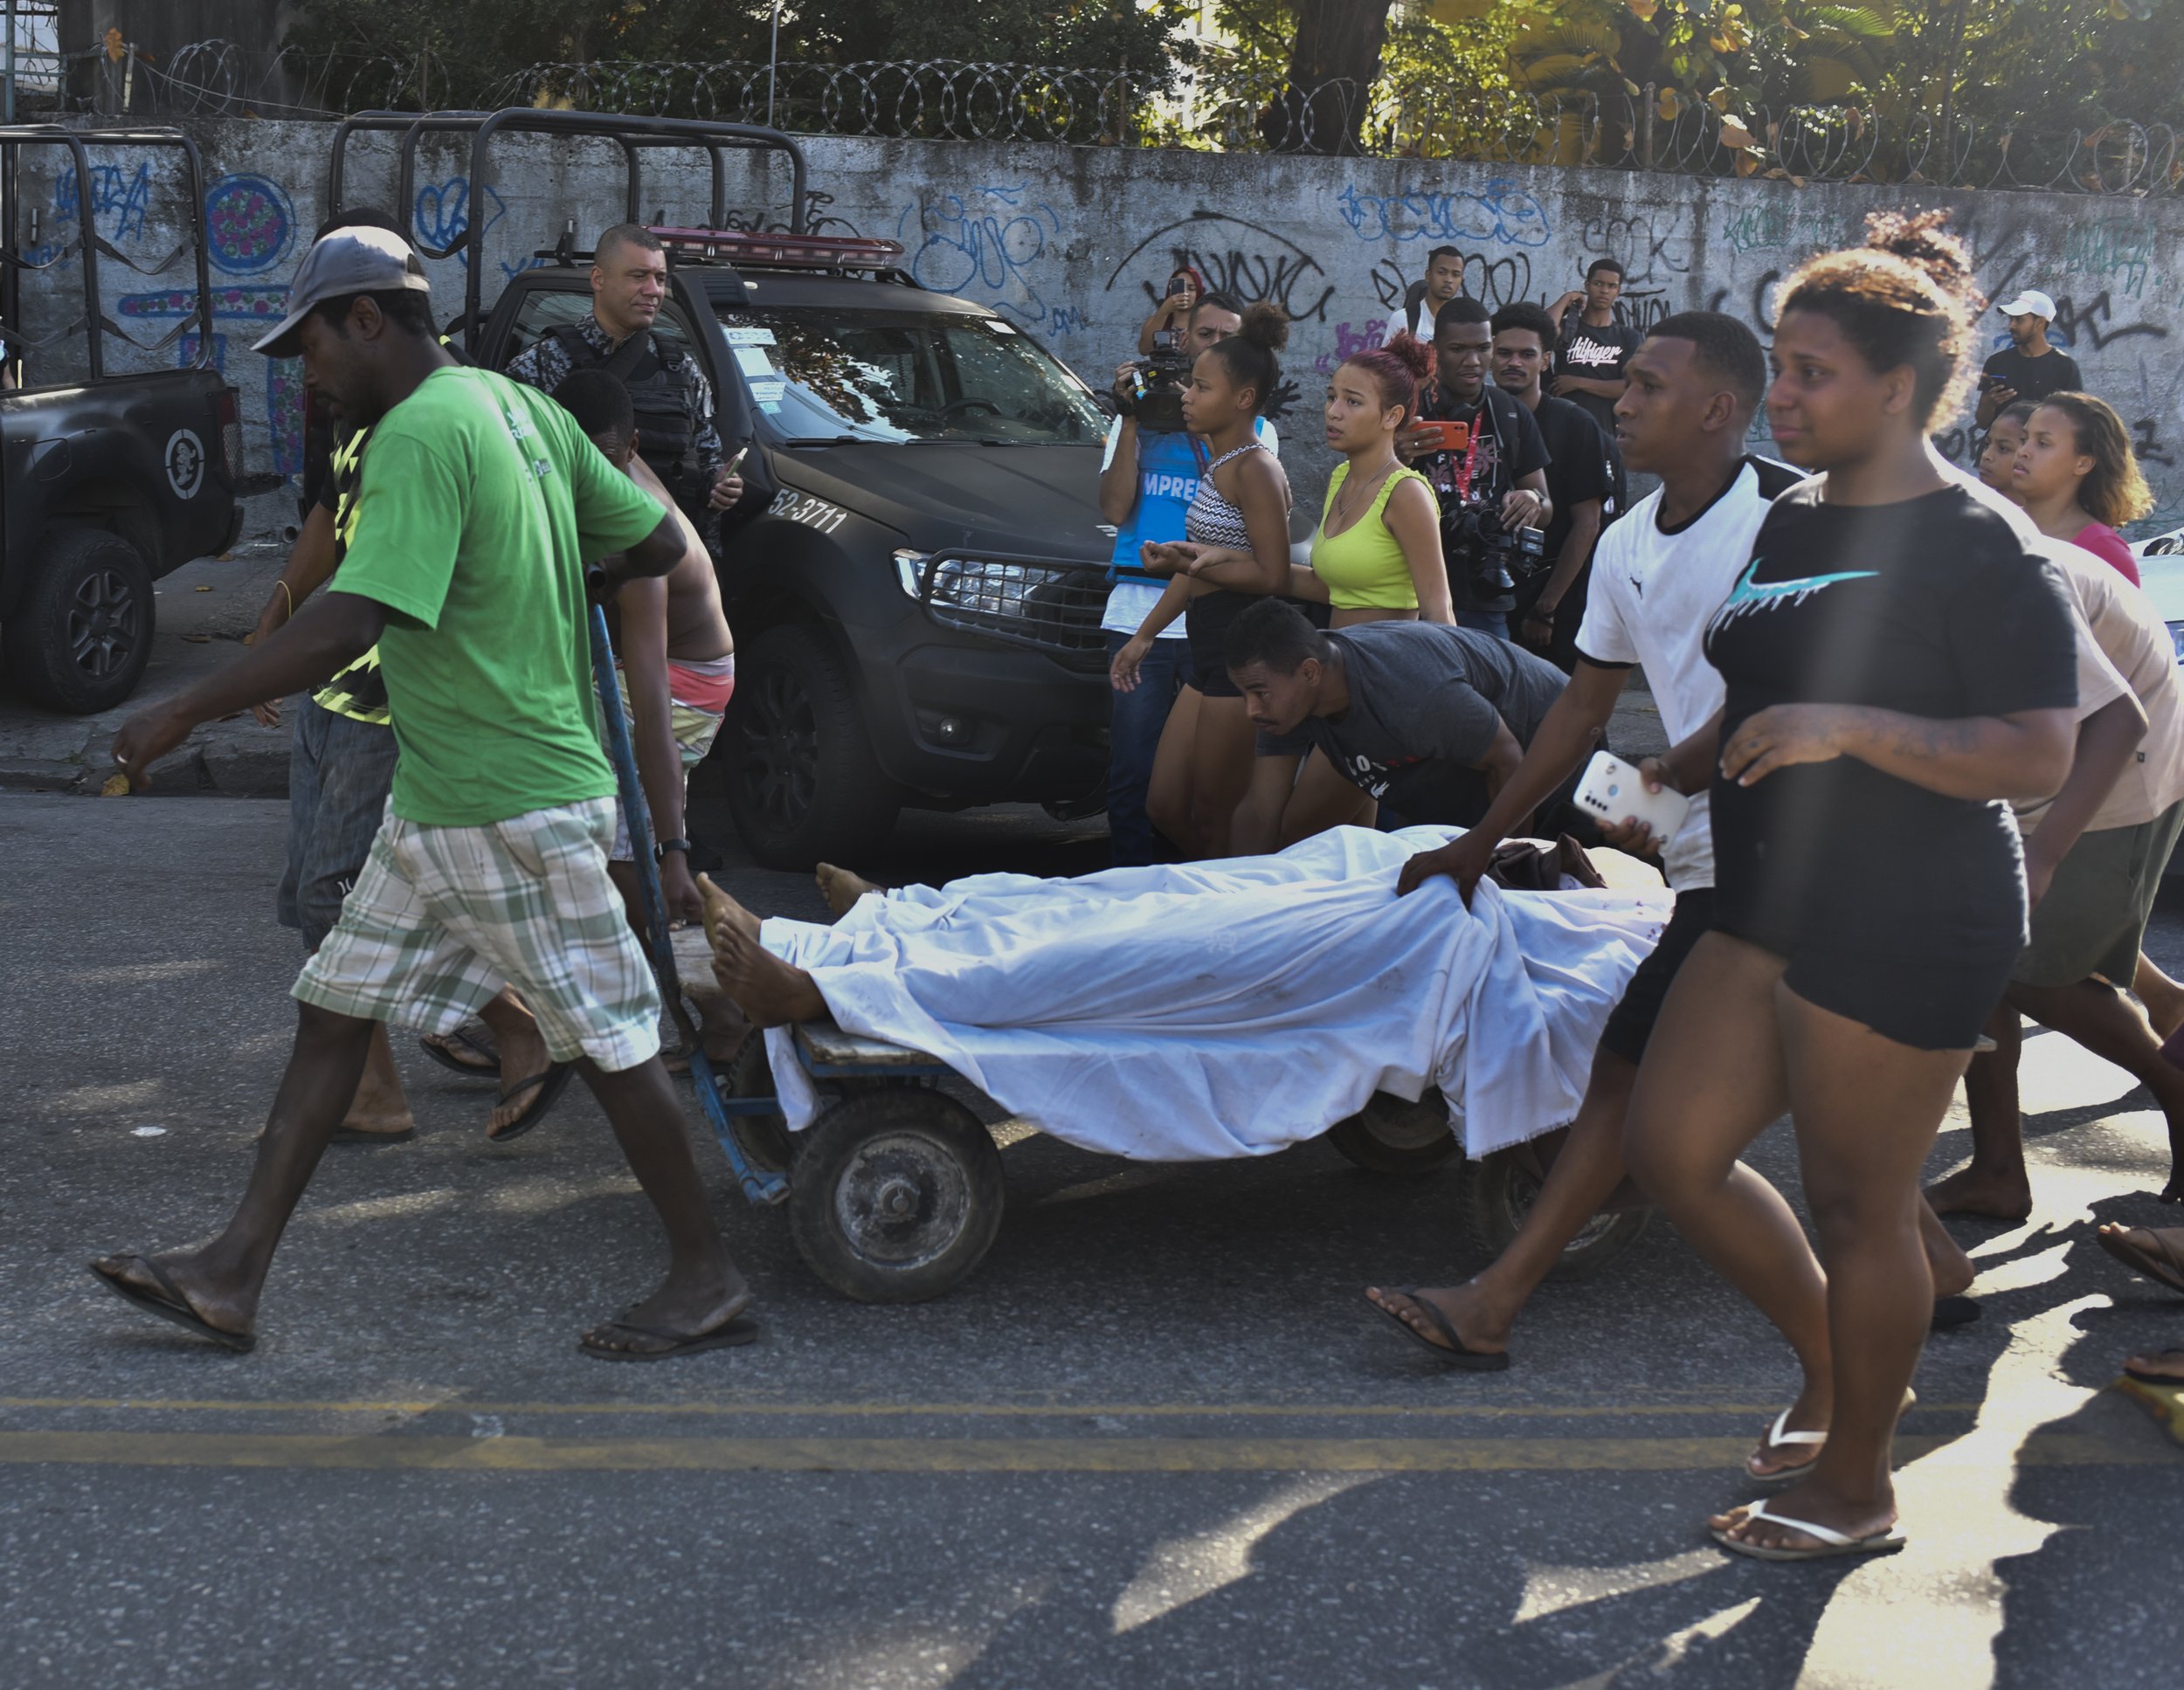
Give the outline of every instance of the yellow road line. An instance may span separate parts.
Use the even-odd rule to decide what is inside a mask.
[[[0,1397],[0,1412],[15,1410],[180,1412],[466,1414],[570,1416],[646,1415],[706,1417],[1050,1418],[1102,1417],[1120,1418],[1217,1418],[1228,1417],[1310,1419],[1612,1418],[1627,1417],[1729,1415],[1772,1417],[1783,1400],[1559,1405],[1510,1404],[894,1404],[863,1402],[688,1402],[514,1403],[473,1401],[453,1395],[439,1399],[340,1400]],[[1919,1404],[1920,1411],[1973,1412],[1980,1404],[1968,1402]]]
[[[564,1439],[509,1436],[480,1438],[393,1434],[365,1436],[35,1431],[0,1433],[0,1466],[42,1465],[506,1473],[643,1472],[843,1472],[922,1473],[1342,1472],[1444,1473],[1734,1470],[1750,1447],[1743,1438],[733,1438]],[[2013,1466],[2177,1466],[2174,1452],[2151,1439],[2142,1447],[2059,1432],[2035,1436],[2015,1453]],[[1904,1437],[1897,1444],[1903,1459],[1926,1453],[1946,1440]]]

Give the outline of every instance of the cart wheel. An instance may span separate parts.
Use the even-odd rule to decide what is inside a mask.
[[[1358,1166],[1377,1173],[1402,1174],[1419,1172],[1441,1164],[1458,1149],[1442,1097],[1437,1089],[1429,1088],[1417,1102],[1406,1101],[1386,1093],[1376,1093],[1361,1111],[1330,1128],[1326,1136],[1336,1149]]]
[[[1498,1257],[1514,1238],[1539,1192],[1538,1182],[1512,1153],[1505,1150],[1465,1164],[1458,1203],[1459,1226],[1471,1247],[1489,1259]],[[1594,1215],[1566,1245],[1549,1276],[1566,1280],[1587,1279],[1600,1273],[1644,1231],[1653,1211],[1638,1208]]]
[[[953,1287],[981,1259],[997,1233],[1006,1197],[1000,1153],[985,1127],[968,1108],[937,1092],[896,1087],[852,1096],[827,1109],[799,1138],[789,1208],[793,1241],[815,1276],[847,1296],[865,1303],[930,1300]]]
[[[788,1173],[794,1160],[793,1140],[783,1114],[774,1112],[757,1114],[741,1114],[729,1116],[730,1131],[740,1151],[754,1169],[763,1172]],[[728,1099],[773,1098],[777,1095],[763,1032],[753,1030],[718,1077]]]

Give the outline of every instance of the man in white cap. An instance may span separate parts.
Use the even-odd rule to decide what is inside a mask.
[[[2057,391],[2084,390],[2082,373],[2071,356],[2050,346],[2047,331],[2057,311],[2054,300],[2042,291],[2025,289],[1996,307],[2007,319],[2013,344],[1987,359],[1980,379],[1976,420],[1979,430],[1987,431],[2003,410],[2019,400],[2037,402]]]
[[[667,1234],[669,1271],[652,1295],[584,1336],[580,1348],[605,1361],[653,1360],[750,1341],[749,1293],[714,1224],[674,1092],[659,1057],[660,995],[608,873],[617,782],[600,745],[589,655],[586,563],[605,557],[595,592],[669,572],[685,551],[681,525],[602,456],[559,404],[501,375],[461,365],[436,339],[422,267],[406,242],[378,228],[343,227],[315,242],[291,283],[288,314],[255,348],[270,356],[302,355],[305,378],[351,426],[373,430],[358,488],[356,527],[337,577],[273,635],[218,673],[129,719],[114,740],[114,762],[135,785],[200,723],[326,681],[377,645],[399,754],[385,817],[337,923],[297,978],[298,1033],[242,1202],[220,1236],[190,1251],[100,1258],[91,1271],[125,1300],[232,1350],[254,1348],[257,1305],[280,1235],[353,1096],[378,1021],[446,1034],[509,983],[530,1007],[557,1071],[582,1075]]]

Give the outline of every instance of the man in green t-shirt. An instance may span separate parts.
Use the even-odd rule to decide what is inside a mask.
[[[115,738],[114,761],[134,783],[203,721],[324,681],[377,644],[400,754],[386,817],[338,923],[298,977],[299,1031],[242,1203],[219,1238],[191,1252],[100,1258],[92,1271],[125,1300],[236,1350],[252,1348],[255,1308],[280,1233],[354,1093],[377,1021],[448,1033],[508,983],[522,991],[554,1059],[584,1075],[668,1234],[669,1272],[655,1293],[580,1341],[602,1360],[653,1360],[750,1341],[749,1292],[715,1227],[658,1045],[659,992],[607,873],[616,780],[602,750],[589,664],[585,560],[621,554],[598,590],[671,569],[684,549],[680,529],[642,490],[615,471],[554,402],[493,373],[460,366],[433,337],[421,266],[404,243],[378,230],[349,227],[315,242],[290,286],[290,314],[256,348],[273,356],[302,354],[307,382],[373,435],[359,490],[357,532],[335,582],[274,636],[218,674],[132,718]]]

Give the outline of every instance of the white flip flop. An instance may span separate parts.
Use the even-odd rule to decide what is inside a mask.
[[[1807,1535],[1817,1541],[1817,1548],[1791,1549],[1761,1546],[1732,1536],[1727,1528],[1710,1530],[1711,1537],[1724,1549],[1752,1558],[1778,1562],[1799,1562],[1851,1555],[1894,1554],[1904,1548],[1908,1540],[1895,1528],[1862,1537],[1854,1537],[1825,1526],[1771,1512],[1764,1501],[1754,1501],[1741,1507],[1746,1521],[1764,1521]]]
[[[1828,1435],[1826,1431],[1788,1431],[1785,1428],[1790,1409],[1785,1409],[1775,1418],[1764,1438],[1762,1449],[1771,1451],[1778,1448],[1810,1446],[1814,1452],[1808,1459],[1799,1464],[1763,1473],[1752,1471],[1748,1456],[1745,1473],[1753,1482],[1773,1484],[1799,1477],[1809,1473],[1820,1458],[1820,1446],[1825,1444]],[[1906,1388],[1899,1411],[1899,1418],[1916,1405],[1916,1390]]]
[[[1757,1482],[1774,1483],[1799,1477],[1809,1473],[1819,1459],[1821,1446],[1824,1445],[1828,1435],[1826,1431],[1787,1431],[1787,1423],[1791,1409],[1786,1408],[1774,1419],[1764,1438],[1761,1450],[1754,1454],[1790,1447],[1810,1447],[1814,1452],[1803,1462],[1763,1473],[1753,1470],[1748,1456],[1746,1465],[1747,1476]]]

